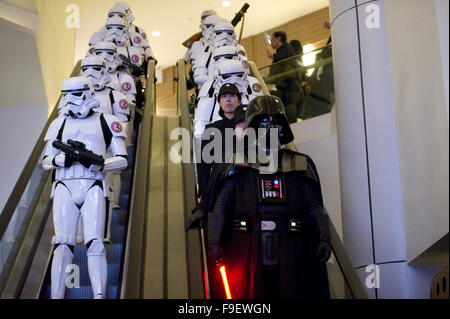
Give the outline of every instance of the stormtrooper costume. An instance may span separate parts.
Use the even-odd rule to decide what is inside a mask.
[[[204,21],[202,32],[202,38],[194,43],[193,44],[188,52],[187,57],[191,64],[193,68],[196,67],[198,59],[201,59],[201,56],[205,54],[210,53],[212,49],[213,40],[214,36],[214,28],[216,24],[224,20],[216,15],[209,15]]]
[[[121,68],[121,63],[117,56],[117,48],[114,43],[110,42],[101,41],[96,43],[94,49],[93,54],[96,56],[103,57],[105,61],[107,70],[112,79],[118,81],[120,90],[126,97],[129,103],[130,110],[130,114],[132,119],[134,118],[134,110],[136,103],[136,95],[137,93],[136,86],[132,77],[128,73],[125,69]]]
[[[191,60],[196,57],[199,53],[204,52],[207,48],[212,42],[213,29],[216,22],[220,19],[215,13],[204,16],[202,12],[202,18],[200,27],[202,31],[200,38],[194,42],[187,52],[185,60],[192,62]]]
[[[196,63],[194,73],[194,82],[198,85],[200,89],[202,85],[209,79],[210,75],[209,71],[214,68],[213,63],[214,65],[213,54],[214,50],[220,47],[225,46],[237,46],[236,36],[234,31],[234,27],[228,22],[219,22],[214,26],[213,35],[213,39],[209,50],[198,55],[196,59]]]
[[[51,195],[53,199],[53,214],[55,233],[51,243],[55,245],[51,270],[51,298],[64,298],[66,283],[66,269],[72,262],[78,220],[81,214],[84,223],[84,237],[87,247],[88,271],[95,299],[106,298],[107,272],[106,252],[103,243],[105,224],[105,199],[108,187],[105,177],[105,172],[127,168],[127,163],[125,141],[126,135],[118,118],[112,115],[96,112],[92,110],[99,105],[99,101],[94,98],[94,90],[90,81],[84,77],[75,77],[65,80],[62,86],[62,98],[63,104],[69,106],[64,114],[53,121],[50,126],[45,137],[47,144],[42,165],[44,170],[56,170]],[[77,159],[69,153],[61,151],[54,146],[54,142],[60,142],[67,143],[69,139],[74,141],[83,143],[89,151],[104,158],[104,164],[101,166],[81,157]],[[108,149],[115,156],[107,158]]]
[[[144,51],[144,53],[147,59],[155,59],[151,48],[148,42],[147,36],[144,30],[132,24],[128,23],[128,17],[127,13],[128,11],[121,7],[116,7],[116,6],[108,11],[108,18],[119,18],[125,20],[127,27],[128,36],[132,46],[141,47]]]
[[[106,114],[112,114],[118,118],[127,136],[132,136],[132,122],[129,122],[130,116],[129,103],[125,95],[119,91],[115,91],[113,88],[107,86],[108,81],[103,79],[106,79],[110,78],[106,70],[106,66],[103,58],[98,56],[91,57],[88,57],[83,60],[81,66],[81,75],[91,80],[95,90],[95,98],[100,101],[100,106],[95,109],[96,112],[100,112]],[[116,171],[106,174],[109,181],[111,196],[111,204],[110,211],[113,208],[119,207],[119,201],[121,186],[120,171]]]
[[[145,30],[140,27],[133,25],[134,20],[135,18],[130,7],[129,6],[126,2],[117,2],[112,10],[120,10],[120,11],[125,13],[125,17],[123,17],[127,23],[129,32],[135,32],[141,35],[142,38],[147,41],[147,36]]]
[[[217,100],[217,95],[220,89],[224,84],[229,83],[236,85],[241,93],[242,97],[242,104],[247,104],[257,96],[263,95],[262,87],[255,77],[247,77],[247,74],[243,64],[240,60],[230,60],[226,59],[218,64],[218,74],[204,85],[203,86],[199,93],[198,105],[195,111],[194,124],[194,138],[201,139],[205,126],[220,119],[219,113],[220,107]]]
[[[112,42],[117,45],[117,53],[123,55],[129,59],[132,64],[142,67],[143,64],[146,60],[145,45],[142,40],[141,36],[137,34],[133,34],[132,37],[136,46],[132,44],[127,28],[125,20],[116,16],[108,18],[102,32],[98,32],[94,33],[89,42],[91,48],[89,52],[95,51],[95,44],[101,41]],[[137,45],[139,41],[140,45],[138,47]],[[94,50],[92,50],[92,46],[94,46]],[[152,54],[150,49],[150,54]]]

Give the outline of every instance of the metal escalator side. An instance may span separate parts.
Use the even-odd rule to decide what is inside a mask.
[[[140,212],[129,224],[136,229],[129,233],[131,237],[128,242],[130,250],[125,260],[124,283],[122,287],[121,298],[168,299],[204,298],[203,281],[201,263],[197,263],[201,246],[192,244],[190,235],[185,236],[184,223],[186,214],[192,210],[195,205],[195,192],[194,173],[192,169],[192,164],[181,163],[173,158],[178,142],[177,137],[173,138],[179,132],[179,128],[190,124],[188,109],[186,84],[183,70],[179,63],[179,71],[184,75],[179,77],[178,86],[178,111],[175,117],[152,116],[151,121],[151,129],[148,133],[148,145],[152,147],[145,154],[145,166],[139,172],[143,181],[137,193],[143,201],[135,200],[135,206],[139,205]],[[141,159],[138,155],[138,164]]]
[[[208,298],[209,294],[208,273],[206,258],[206,249],[204,233],[202,228],[198,229],[191,229],[186,234],[186,250],[188,277],[188,284],[189,298],[194,299],[201,299]],[[177,111],[181,118],[181,127],[187,130],[190,134],[190,158],[193,159],[192,120],[189,111],[189,106],[186,81],[186,65],[184,59],[177,62],[178,75],[177,90]],[[182,163],[183,172],[184,198],[184,207],[185,217],[197,206],[196,181],[196,169],[192,159],[190,163]]]
[[[53,232],[53,225],[51,216],[52,204],[50,197],[52,178],[51,173],[42,171],[40,160],[45,147],[44,136],[50,124],[57,116],[57,107],[55,107],[0,217],[0,253],[0,298],[48,298],[50,294],[50,268],[53,248],[50,243]],[[150,62],[148,66],[148,77],[146,83],[146,101],[143,112],[138,108],[135,111],[144,119],[136,129],[136,146],[131,145],[128,149],[129,168],[121,172],[122,190],[120,198],[120,205],[124,208],[116,208],[112,210],[111,231],[112,244],[106,244],[108,263],[108,283],[107,298],[117,298],[121,289],[124,260],[123,248],[126,244],[125,238],[129,238],[127,224],[129,217],[134,215],[131,209],[130,201],[135,198],[136,186],[140,175],[136,174],[135,165],[142,152],[138,149],[143,143],[144,133],[149,131],[149,122],[145,120],[155,112],[154,94],[155,90],[155,62]],[[87,271],[86,250],[85,245],[76,245],[74,253],[73,264],[80,266],[80,286],[75,289],[66,289],[66,298],[89,298],[93,296]],[[79,75],[81,60],[72,72],[71,77]],[[10,233],[17,233],[12,244],[8,243],[7,238]],[[150,148],[146,144],[145,151]]]
[[[130,212],[125,245],[123,269],[121,280],[120,299],[136,299],[141,297],[141,293],[144,274],[145,262],[145,247],[144,243],[145,237],[145,217],[148,206],[147,193],[149,185],[147,183],[150,171],[151,145],[151,135],[153,123],[153,118],[156,113],[155,63],[152,59],[149,63],[147,72],[146,103],[142,115],[142,122],[138,130],[138,137],[135,159],[135,165],[132,188],[130,199]]]
[[[53,120],[58,116],[58,100],[41,133],[0,215],[0,298],[19,298],[22,289],[33,260],[39,240],[51,210],[50,194],[52,174],[41,167],[41,161],[45,145],[44,138],[48,128]],[[75,66],[70,76],[76,76],[80,73],[81,59]]]

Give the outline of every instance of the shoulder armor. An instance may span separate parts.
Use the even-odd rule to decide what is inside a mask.
[[[254,77],[252,76],[248,76],[247,81],[248,79],[249,87],[250,87],[252,92],[251,94],[256,96],[263,95],[262,86],[260,82]]]
[[[211,78],[203,84],[199,92],[198,97],[198,98],[205,97],[212,97],[214,96],[210,96],[209,92],[212,87],[214,91],[213,84],[214,80],[215,79]]]
[[[283,152],[280,165],[281,169],[282,172],[299,171],[307,171],[308,169],[308,159],[305,155],[289,150],[283,150]]]
[[[125,128],[116,116],[108,114],[103,113],[103,116],[113,137],[121,137],[126,138]]]
[[[119,80],[122,93],[127,94],[137,94],[137,92],[134,80],[133,79],[130,75],[125,72],[120,72],[119,75]]]
[[[113,109],[115,114],[117,113],[129,115],[130,114],[129,105],[130,104],[126,97],[123,93],[116,91],[111,91],[114,98]]]
[[[53,120],[49,127],[45,136],[44,141],[47,141],[56,140],[62,126],[66,118],[62,116],[60,116]]]
[[[282,162],[280,165],[282,173],[283,172],[295,171],[303,173],[307,177],[315,181],[320,185],[320,181],[318,173],[315,165],[312,159],[306,154],[301,153],[289,150],[290,149],[283,149]]]
[[[196,71],[194,70],[200,67],[206,67],[206,65],[208,61],[210,54],[211,53],[207,52],[205,53],[200,53],[198,54],[194,63],[193,68],[194,72]]]

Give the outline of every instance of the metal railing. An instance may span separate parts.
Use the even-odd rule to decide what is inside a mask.
[[[190,229],[186,235],[186,249],[188,277],[188,288],[189,298],[194,299],[201,299],[205,298],[205,277],[207,279],[207,269],[201,265],[206,265],[206,250],[203,229]],[[189,107],[186,84],[186,68],[184,59],[177,62],[178,75],[177,86],[177,113],[180,117],[181,127],[191,132],[191,118],[189,112]],[[189,163],[182,163],[182,169],[183,173],[184,205],[185,218],[197,205],[195,164]],[[190,149],[191,159],[193,154],[192,143],[190,143],[191,147]],[[205,270],[206,276],[202,275]]]
[[[272,94],[281,97],[288,91],[295,91],[300,90],[291,99],[297,99],[298,117],[303,120],[329,113],[334,105],[334,87],[333,64],[331,45],[326,46],[304,54],[296,55],[291,57],[266,66],[259,69],[259,72],[267,85]],[[311,57],[316,60],[312,63],[308,61]]]
[[[51,123],[58,115],[58,109],[59,99],[47,121],[22,171],[0,216],[0,247],[2,254],[0,257],[0,262],[2,263],[0,279],[0,298],[18,298],[25,281],[43,230],[48,218],[51,208],[50,190],[51,188],[51,173],[42,169],[40,161],[44,150],[45,144],[44,137]],[[13,240],[13,244],[8,244],[5,235],[8,227],[19,228],[16,237],[9,240]],[[75,66],[70,76],[76,76],[80,73],[81,59]],[[19,223],[21,225],[13,225],[17,222],[19,211],[23,211],[22,218]],[[29,200],[21,204],[22,197],[29,197]]]
[[[149,205],[147,197],[149,176],[150,172],[152,119],[155,115],[156,106],[155,101],[156,90],[155,85],[155,60],[150,60],[148,64],[146,87],[146,101],[143,112],[143,118],[138,131],[138,135],[136,151],[132,190],[130,197],[131,201],[127,234],[126,246],[124,253],[124,264],[120,297],[122,299],[135,299],[142,298],[142,292],[143,274],[145,267],[145,221],[145,215]]]

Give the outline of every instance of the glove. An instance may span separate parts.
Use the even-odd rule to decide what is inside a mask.
[[[329,242],[327,241],[321,240],[318,245],[316,251],[316,256],[320,262],[327,262],[331,255],[331,247]]]
[[[222,247],[216,244],[209,244],[208,247],[208,256],[211,261],[212,261],[218,266],[223,264],[223,251]]]
[[[188,216],[185,223],[185,228],[186,232],[190,229],[194,229],[200,227],[200,225],[206,213],[205,211],[197,207],[196,207],[191,214],[191,215]]]
[[[67,168],[71,167],[76,160],[76,157],[74,155],[70,154],[60,154],[56,156],[64,156],[64,167]],[[55,161],[57,162],[56,158]]]

